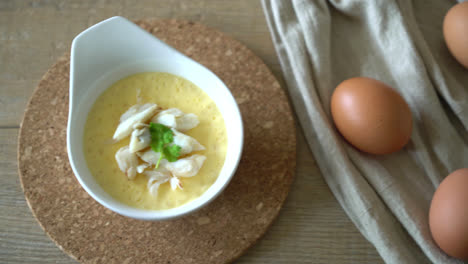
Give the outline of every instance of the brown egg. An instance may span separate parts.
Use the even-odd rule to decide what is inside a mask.
[[[429,225],[433,238],[439,247],[449,255],[461,259],[468,259],[468,168],[457,170],[446,177],[438,187],[432,199],[429,215]]]
[[[362,151],[373,154],[388,154],[399,150],[409,141],[412,130],[412,117],[410,109],[402,97],[394,90],[382,82],[369,78],[361,77],[357,77],[346,80],[339,84],[332,95],[331,104],[331,112],[336,126],[345,139],[354,146]]]
[[[444,19],[443,28],[443,32],[446,44],[451,53],[457,60],[460,63],[465,67],[468,68],[468,2],[463,2],[456,5],[449,10]]]

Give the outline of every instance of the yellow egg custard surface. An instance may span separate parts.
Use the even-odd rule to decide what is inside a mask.
[[[133,207],[150,210],[162,210],[178,207],[202,195],[216,180],[224,163],[227,147],[227,134],[223,118],[214,101],[201,89],[186,79],[168,73],[148,72],[132,75],[120,80],[111,86],[100,95],[90,110],[84,129],[84,148],[85,158],[91,173],[102,188],[116,200]],[[184,133],[194,138],[207,149],[194,153],[206,156],[206,160],[197,175],[189,178],[181,178],[183,189],[172,190],[169,183],[162,184],[156,197],[152,196],[147,189],[147,179],[145,175],[139,173],[134,180],[129,180],[119,168],[115,159],[115,154],[120,148],[129,144],[129,137],[117,142],[113,142],[112,137],[119,123],[120,116],[132,106],[137,104],[154,103],[163,108],[177,108],[186,113],[196,114],[200,122],[198,126]]]

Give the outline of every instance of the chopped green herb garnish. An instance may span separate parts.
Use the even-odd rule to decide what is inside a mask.
[[[156,123],[151,122],[149,128],[151,136],[151,146],[152,150],[161,154],[155,168],[158,168],[160,161],[164,158],[171,162],[176,161],[180,154],[181,147],[170,143],[173,143],[174,139],[173,137],[174,135],[173,131],[168,127],[164,125]]]

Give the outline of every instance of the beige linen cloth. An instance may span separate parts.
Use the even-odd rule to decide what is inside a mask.
[[[278,0],[263,0],[263,6],[291,98],[301,126],[325,180],[343,208],[361,232],[375,247],[386,263],[463,263],[444,254],[432,240],[428,224],[428,212],[432,196],[436,188],[446,175],[459,168],[468,167],[468,71],[455,61],[446,48],[442,34],[443,17],[455,1],[437,0]],[[410,106],[413,115],[414,127],[410,143],[400,152],[382,156],[367,155],[354,149],[337,133],[330,116],[330,100],[333,90],[341,81],[356,76],[367,76],[383,81],[398,90]]]

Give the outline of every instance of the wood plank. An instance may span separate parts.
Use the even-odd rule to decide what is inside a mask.
[[[39,80],[5,80],[0,78],[0,128],[18,128],[22,118],[26,106],[33,89]]]
[[[56,246],[44,232],[33,217],[25,200],[20,184],[17,172],[16,153],[16,145],[18,129],[0,129],[0,236],[0,263],[76,263]]]

